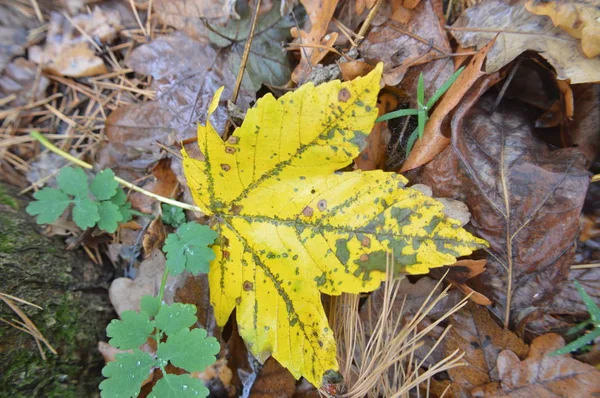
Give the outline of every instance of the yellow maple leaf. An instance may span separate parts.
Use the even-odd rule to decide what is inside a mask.
[[[399,174],[380,171],[336,172],[351,163],[360,152],[377,116],[376,100],[380,87],[382,64],[367,76],[348,82],[333,81],[316,87],[309,83],[277,99],[269,94],[257,101],[256,107],[249,110],[243,123],[225,143],[210,124],[198,127],[198,141],[204,160],[191,159],[183,150],[185,174],[196,204],[207,214],[214,217],[216,230],[220,237],[213,248],[216,254],[209,271],[210,295],[218,325],[224,325],[235,307],[240,334],[255,357],[262,362],[272,355],[297,378],[303,376],[316,386],[321,386],[325,373],[338,370],[335,341],[321,302],[321,293],[333,295],[371,291],[379,286],[385,275],[385,254],[391,250],[402,271],[414,274],[427,273],[429,268],[452,264],[458,256],[467,255],[486,244],[461,228],[458,222],[444,217],[441,204],[417,191],[404,187],[406,179]],[[209,115],[216,109],[221,91],[217,91],[209,110]]]

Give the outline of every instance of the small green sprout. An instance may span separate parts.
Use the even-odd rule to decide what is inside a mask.
[[[126,194],[115,179],[115,175],[109,168],[98,173],[89,184],[88,177],[82,168],[64,167],[57,176],[58,189],[46,187],[32,195],[36,200],[30,203],[26,209],[28,214],[36,217],[37,224],[49,224],[54,222],[62,215],[69,205],[73,204],[72,217],[77,226],[83,229],[91,228],[97,225],[99,229],[112,233],[116,231],[118,224],[129,221],[132,217],[131,205],[126,199]]]
[[[551,356],[562,355],[580,349],[600,336],[600,309],[593,300],[581,286],[577,280],[573,281],[582,299],[585,304],[590,315],[590,319],[579,324],[567,331],[566,335],[574,335],[584,330],[589,326],[593,326],[593,330],[568,344],[562,348],[549,354]]]
[[[461,67],[441,86],[427,102],[425,101],[424,92],[424,82],[422,73],[420,74],[417,89],[417,109],[402,109],[385,114],[376,119],[376,122],[381,122],[396,118],[408,116],[417,116],[418,120],[418,127],[411,133],[407,142],[406,151],[407,157],[417,138],[422,138],[425,126],[426,123],[429,117],[429,111],[456,80],[465,67]]]

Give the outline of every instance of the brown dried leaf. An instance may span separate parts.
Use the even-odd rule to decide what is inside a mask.
[[[6,104],[10,107],[17,107],[25,105],[30,102],[34,102],[45,97],[45,92],[50,81],[44,76],[40,76],[36,83],[37,67],[34,63],[23,58],[19,57],[11,62],[6,68],[5,72],[0,78],[0,94],[5,98],[14,94],[15,98]]]
[[[196,136],[197,120],[203,117],[215,91],[221,86],[226,86],[223,99],[230,98],[235,79],[217,52],[209,45],[199,42],[180,32],[165,36],[160,36],[151,42],[139,47],[132,52],[128,60],[128,65],[138,73],[150,75],[154,78],[153,86],[157,97],[155,101],[120,107],[109,115],[106,122],[106,133],[109,144],[102,150],[100,163],[102,167],[118,167],[143,170],[161,156],[161,151],[156,142],[173,143]],[[225,107],[219,107],[213,115],[212,124],[221,131],[226,121]],[[246,108],[249,102],[254,99],[253,94],[242,92],[237,103]]]
[[[501,352],[498,357],[497,364],[500,380],[474,389],[471,394],[475,397],[535,397],[539,398],[554,397],[591,397],[600,394],[600,372],[592,366],[575,360],[568,355],[556,356],[548,356],[551,352],[563,347],[565,342],[558,334],[547,334],[533,339],[527,359],[521,361],[517,355],[511,351],[507,350]]]
[[[206,23],[210,24],[223,25],[229,18],[240,19],[235,10],[235,0],[156,0],[153,6],[153,10],[158,17],[159,21],[167,25],[170,25],[196,39],[201,39],[206,38],[208,31],[206,27]]]
[[[462,104],[454,114],[452,121],[452,145],[424,168],[419,182],[432,186],[438,196],[448,196],[465,201],[472,213],[472,223],[475,234],[489,241],[487,272],[480,275],[474,288],[485,293],[495,302],[494,312],[503,320],[509,312],[506,308],[509,301],[511,320],[523,322],[524,316],[539,307],[545,307],[558,292],[560,283],[566,280],[573,257],[575,242],[579,231],[578,220],[589,182],[589,176],[584,167],[585,159],[572,148],[551,151],[548,145],[534,138],[531,124],[527,122],[528,115],[522,107],[511,103],[506,103],[490,117],[489,110],[495,98],[484,97],[472,110]]]
[[[0,26],[0,71],[1,73],[15,55],[23,55],[27,40],[27,31],[25,28]]]
[[[590,165],[600,154],[600,108],[598,105],[600,102],[600,85],[596,84],[572,85],[575,106],[573,119],[569,126],[569,131],[572,141],[586,157]]]
[[[355,160],[356,167],[361,170],[365,171],[381,169],[385,166],[387,157],[387,145],[390,135],[387,122],[381,122],[375,124],[371,132],[367,138],[367,144],[365,148]],[[379,97],[377,106],[379,111],[378,114],[380,116],[389,112],[397,108],[398,104],[398,100],[396,96],[388,93],[384,93]]]
[[[511,350],[521,358],[525,357],[529,349],[527,345],[512,332],[497,325],[490,316],[487,309],[470,303],[451,317],[451,328],[447,336],[446,345],[446,355],[457,349],[465,352],[463,359],[467,366],[457,367],[449,370],[448,372],[453,382],[452,389],[460,395],[467,395],[474,388],[490,382],[499,380],[499,375],[497,367],[497,360],[499,353],[503,350]]]
[[[443,123],[458,104],[461,103],[469,90],[485,73],[481,72],[481,67],[494,41],[485,46],[474,56],[453,85],[448,90],[438,104],[427,123],[422,138],[417,140],[413,149],[405,161],[400,171],[401,173],[423,165],[430,161],[447,147],[450,142],[449,134],[445,135],[442,127]],[[471,95],[471,101],[477,99],[481,94],[482,90],[486,90],[496,79],[487,78],[481,80]]]
[[[299,30],[296,28],[292,28],[291,33],[301,45],[322,45],[327,47],[331,47],[338,37],[338,33],[331,33],[327,35],[328,27],[337,6],[338,0],[299,0],[305,8],[310,22],[310,30]],[[314,66],[315,66],[327,55],[328,51],[322,48],[306,47],[301,47],[300,52],[301,59],[299,63],[292,73],[292,80],[299,84],[303,84]]]
[[[38,47],[33,47],[30,53],[30,59],[37,63],[42,64],[47,72],[59,75],[75,77],[93,76],[107,73],[108,69],[101,58],[95,55],[94,45],[87,39],[97,40],[104,43],[113,40],[122,28],[120,14],[113,10],[105,11],[97,6],[91,14],[80,14],[72,19],[73,24],[60,13],[52,12],[45,46],[43,51]],[[84,36],[79,30],[85,32]]]
[[[581,40],[581,48],[583,52],[589,59],[600,55],[600,2],[597,0],[580,0],[576,1],[554,0],[555,1],[528,0],[525,5],[528,11],[538,15],[545,15],[550,17],[555,25],[560,27],[572,36]]]
[[[525,0],[514,1],[509,3],[503,0],[489,0],[468,8],[458,19],[452,27],[451,32],[458,42],[464,46],[475,46],[479,49],[498,35],[496,42],[489,53],[485,68],[486,72],[495,72],[512,61],[520,54],[528,50],[536,51],[554,67],[560,80],[570,79],[572,83],[600,82],[600,58],[587,59],[578,47],[578,39],[571,36],[558,27],[554,27],[551,19],[545,16],[539,16],[528,12],[524,6]]]
[[[446,266],[430,270],[430,274],[439,279],[445,275],[445,281],[449,281],[453,285],[460,290],[466,295],[470,295],[470,300],[477,304],[484,306],[491,305],[492,303],[486,296],[474,290],[466,284],[467,281],[479,275],[485,271],[485,267],[487,260],[460,260],[450,266]]]
[[[163,223],[161,218],[155,218],[150,224],[143,238],[142,244],[144,249],[144,253],[148,256],[156,249],[160,249],[164,242],[166,235]]]
[[[402,24],[390,19],[382,26],[373,27],[359,46],[362,56],[370,63],[384,62],[384,82],[389,86],[395,86],[402,82],[401,87],[408,93],[416,92],[417,82],[419,74],[423,72],[427,99],[454,73],[452,63],[444,59],[433,60],[435,57],[451,51],[442,19],[436,10],[441,9],[441,0],[423,0],[412,10],[410,20]],[[430,48],[430,42],[435,48]]]
[[[271,356],[264,364],[259,372],[250,392],[249,398],[269,398],[271,397],[286,398],[292,397],[295,391],[295,387],[296,381],[289,371],[283,367]]]

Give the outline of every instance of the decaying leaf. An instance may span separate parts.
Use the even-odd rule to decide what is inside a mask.
[[[485,295],[474,290],[466,284],[467,281],[479,275],[485,271],[486,259],[482,260],[460,260],[450,266],[446,266],[431,270],[429,274],[439,279],[446,274],[444,279],[448,281],[466,295],[470,295],[470,300],[480,305],[485,306],[491,305],[492,303]]]
[[[282,17],[279,10],[280,0],[275,0],[270,11],[259,17],[253,38],[251,48],[245,68],[244,80],[242,82],[245,88],[252,92],[258,91],[262,84],[274,86],[283,86],[289,81],[291,74],[288,57],[282,46],[289,36],[289,28],[295,25],[291,16]],[[222,48],[220,56],[227,59],[227,66],[233,75],[237,75],[240,69],[242,56],[246,42],[251,29],[252,19],[252,8],[249,3],[239,1],[238,6],[241,19],[229,21],[225,26],[211,26],[208,36],[209,40],[218,47]]]
[[[558,27],[554,27],[551,19],[545,16],[539,16],[528,12],[524,6],[525,0],[510,2],[499,0],[489,0],[468,8],[458,19],[452,27],[450,31],[461,45],[467,47],[475,46],[478,50],[498,35],[495,45],[488,54],[485,68],[486,72],[495,72],[513,60],[522,53],[528,50],[536,51],[555,68],[558,78],[562,80],[570,79],[571,83],[600,82],[600,58],[588,59],[579,49],[578,40]]]
[[[80,14],[72,19],[73,24],[62,15],[56,12],[52,13],[45,47],[42,51],[39,47],[34,47],[30,53],[30,59],[39,64],[43,65],[45,70],[53,74],[76,77],[94,76],[107,73],[107,69],[102,58],[95,55],[95,48],[89,39],[104,42],[112,41],[121,27],[121,21],[120,14],[115,11],[106,11],[99,7],[95,7],[94,11],[89,14]],[[80,31],[86,32],[84,36]]]
[[[487,309],[474,304],[469,304],[451,317],[451,328],[447,336],[446,345],[446,355],[458,348],[466,353],[463,359],[468,365],[448,370],[453,383],[452,390],[459,392],[458,396],[467,396],[472,389],[494,381],[498,381],[500,376],[498,372],[497,363],[498,356],[502,350],[510,350],[520,358],[526,358],[529,348],[523,341],[512,332],[497,325],[490,316]]]
[[[592,366],[575,360],[568,355],[556,356],[549,356],[550,353],[564,346],[564,340],[557,334],[547,334],[535,338],[531,345],[528,357],[522,362],[514,352],[507,350],[500,352],[497,361],[497,365],[500,381],[488,384],[477,388],[472,391],[472,396],[478,397],[593,397],[600,393],[600,372]]]
[[[180,32],[165,36],[161,36],[149,43],[136,48],[128,58],[128,65],[138,73],[150,75],[154,78],[153,88],[157,91],[155,101],[120,107],[111,113],[106,121],[106,132],[108,143],[102,153],[100,165],[118,165],[123,168],[143,170],[161,156],[161,149],[155,142],[174,143],[195,136],[197,119],[205,113],[213,93],[222,85],[230,87],[235,83],[235,77],[224,64],[218,52],[205,43],[199,42]],[[224,125],[226,118],[225,109],[219,108],[213,115],[213,123],[220,127]],[[243,90],[237,103],[245,107],[255,96]],[[226,88],[224,94],[225,99],[231,95],[232,89]]]
[[[426,97],[430,97],[454,72],[452,62],[439,57],[451,52],[447,35],[437,9],[441,9],[441,0],[422,0],[417,4],[413,1],[413,8],[409,13],[409,19],[402,23],[392,20],[380,26],[372,28],[360,46],[361,53],[366,60],[374,63],[383,61],[385,65],[384,80],[386,85],[393,86],[400,84],[404,90],[411,93],[416,91],[418,76],[422,72],[424,76],[426,91]],[[399,2],[392,2],[392,19],[394,14],[394,9],[408,9],[406,0],[402,6]]]
[[[457,221],[444,217],[441,204],[415,190],[404,188],[406,180],[398,174],[379,171],[341,173],[336,171],[347,166],[359,153],[377,115],[376,103],[382,69],[381,64],[366,77],[343,83],[335,81],[315,87],[311,83],[277,99],[269,94],[258,101],[256,108],[249,110],[243,125],[224,143],[209,122],[198,129],[198,142],[204,160],[191,159],[184,150],[184,171],[196,204],[215,219],[219,240],[213,247],[216,257],[210,267],[211,300],[219,326],[225,324],[235,307],[240,332],[254,356],[263,363],[271,354],[297,378],[303,376],[319,387],[326,372],[337,370],[335,342],[320,300],[320,293],[336,295],[346,292],[356,293],[376,289],[384,277],[386,252],[393,251],[399,270],[410,273],[426,273],[429,268],[454,263],[455,257],[469,254],[474,250],[485,246],[485,242],[472,236],[462,229]],[[218,106],[218,93],[209,108],[209,115]]]
[[[600,55],[600,3],[596,0],[580,0],[576,1],[562,0],[546,1],[548,0],[528,0],[525,6],[528,11],[538,15],[545,15],[551,18],[554,25],[559,26],[572,36],[581,40],[581,47],[583,52],[589,59]]]
[[[236,0],[156,0],[153,6],[153,10],[156,14],[161,22],[184,32],[196,39],[205,38],[208,32],[206,24],[215,25],[223,24],[231,17],[235,19],[240,19],[235,10]]]
[[[269,358],[260,370],[250,392],[249,398],[268,398],[272,397],[285,398],[289,398],[294,395],[296,388],[296,381],[292,375],[273,358]]]
[[[14,99],[10,101],[7,105],[13,107],[23,106],[31,101],[34,102],[43,98],[47,87],[50,81],[45,76],[41,76],[36,84],[37,67],[34,63],[29,61],[24,58],[19,57],[11,62],[6,68],[5,72],[0,77],[0,93],[5,99],[14,94]]]
[[[318,46],[331,47],[335,42],[338,36],[336,32],[327,34],[328,27],[337,5],[338,0],[301,0],[302,5],[305,7],[310,21],[310,31],[293,28],[291,31],[292,36],[296,38],[301,46],[300,51],[301,61],[292,73],[292,80],[297,83],[301,84],[305,82],[311,70],[315,66],[327,55],[328,51],[323,48],[316,48],[311,46]]]
[[[518,105],[507,103],[490,116],[489,111],[496,98],[487,96],[480,100],[474,108],[469,110],[468,104],[462,105],[457,109],[452,120],[452,145],[425,166],[420,182],[433,187],[435,195],[448,196],[465,201],[471,211],[473,229],[492,244],[487,257],[487,271],[480,275],[473,287],[478,291],[483,292],[495,303],[494,310],[499,318],[504,319],[507,325],[509,314],[512,321],[522,321],[526,315],[545,305],[558,293],[561,282],[565,281],[573,260],[574,246],[579,230],[578,220],[589,182],[589,176],[585,169],[585,159],[573,148],[553,150],[533,136],[533,128],[525,110]]]

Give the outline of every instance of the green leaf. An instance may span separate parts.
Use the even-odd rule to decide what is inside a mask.
[[[33,195],[36,200],[27,205],[26,212],[33,216],[38,215],[36,220],[38,224],[48,224],[57,220],[67,208],[71,201],[65,193],[57,189],[51,188],[44,188]]]
[[[79,168],[66,167],[62,169],[57,177],[57,182],[60,189],[67,194],[82,198],[83,197],[87,197],[89,191],[88,184],[88,179],[83,169]]]
[[[81,229],[85,229],[93,227],[100,219],[98,203],[92,202],[88,197],[80,197],[76,196],[73,202],[75,205],[72,211],[72,215],[75,222]]]
[[[108,200],[115,196],[119,183],[114,179],[116,174],[110,169],[106,169],[98,173],[92,182],[91,186],[91,190],[97,200],[103,201],[104,200]]]
[[[172,226],[176,228],[180,227],[186,220],[185,214],[182,208],[163,203],[162,206],[162,219],[164,223]]]
[[[165,305],[161,306],[155,318],[156,327],[169,335],[173,334],[185,328],[188,328],[196,323],[197,319],[196,315],[196,308],[194,305],[188,304],[175,303],[169,306]]]
[[[103,230],[110,233],[114,233],[117,229],[119,222],[123,221],[123,216],[120,211],[119,207],[109,201],[104,201],[99,203],[98,208],[100,219],[98,222],[98,227]]]
[[[107,334],[110,338],[109,344],[120,349],[124,350],[136,348],[145,343],[147,339],[154,330],[154,322],[150,320],[148,315],[145,311],[137,312],[129,310],[123,312],[121,315],[122,320],[113,319],[107,327]]]
[[[110,198],[110,201],[119,207],[125,205],[127,202],[127,195],[123,189],[124,188],[117,187],[115,194]]]
[[[158,312],[161,304],[158,297],[145,295],[141,299],[140,306],[142,311],[146,312],[150,317],[155,317]]]
[[[163,250],[166,254],[167,259],[166,264],[169,268],[171,274],[176,275],[180,274],[184,269],[194,274],[201,272],[208,273],[208,265],[215,257],[214,252],[207,246],[214,243],[217,234],[207,226],[191,222],[183,225],[174,233],[168,235],[163,246]]]
[[[251,51],[248,58],[242,84],[244,88],[253,92],[257,91],[263,83],[274,86],[285,85],[291,77],[289,58],[281,45],[290,35],[290,28],[296,25],[290,17],[281,17],[277,1],[269,12],[259,17],[252,43]],[[225,48],[225,56],[228,60],[228,66],[234,75],[238,73],[245,44],[251,28],[252,10],[246,2],[238,2],[237,10],[242,19],[236,20],[231,20],[224,26],[212,25],[208,37],[210,41],[219,47]]]
[[[158,357],[164,360],[169,360],[172,364],[189,372],[202,371],[208,366],[215,362],[215,355],[219,352],[220,347],[217,341],[214,337],[207,337],[207,332],[203,329],[196,329],[190,330],[186,328],[174,334],[170,335],[166,343],[159,345],[157,353]]]
[[[208,396],[209,392],[200,379],[193,378],[187,374],[181,375],[165,374],[156,384],[148,397],[151,398],[196,398]]]
[[[439,88],[429,100],[426,105],[428,112],[441,97],[450,87],[456,80],[464,69],[464,67],[461,67]]]
[[[150,374],[152,368],[156,362],[150,355],[139,350],[135,349],[133,353],[116,354],[116,360],[108,363],[103,369],[101,374],[108,378],[100,383],[101,398],[124,398],[137,397],[143,382]]]

